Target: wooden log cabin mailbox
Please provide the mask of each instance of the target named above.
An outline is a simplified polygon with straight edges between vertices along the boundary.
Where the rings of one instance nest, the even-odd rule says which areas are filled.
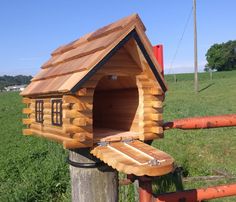
[[[163,128],[162,105],[164,98],[164,94],[167,89],[164,79],[160,72],[160,67],[153,53],[152,47],[145,33],[145,28],[139,17],[135,14],[115,22],[66,45],[60,47],[53,52],[51,58],[43,65],[41,70],[22,93],[23,101],[27,106],[22,112],[28,116],[22,122],[27,125],[27,129],[23,129],[23,135],[35,135],[62,143],[65,149],[84,148],[91,148],[91,153],[118,171],[139,176],[157,176],[172,172],[174,159],[167,154],[143,142],[163,137]]]

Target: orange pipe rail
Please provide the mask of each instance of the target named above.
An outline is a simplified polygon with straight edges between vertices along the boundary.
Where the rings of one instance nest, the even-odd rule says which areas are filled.
[[[151,202],[152,200],[152,181],[145,181],[139,180],[139,201],[142,202]]]
[[[230,184],[232,185],[227,185],[211,187],[203,189],[186,190],[186,191],[170,193],[166,194],[160,195],[154,198],[153,202],[177,202],[181,201],[190,202],[194,202],[198,201],[207,200],[224,197],[236,195],[236,184]]]
[[[199,117],[196,117],[180,119],[175,120],[171,122],[167,122],[163,124],[163,126],[164,130],[176,128],[181,129],[201,129],[210,128],[225,127],[236,126],[236,114],[232,114],[228,115],[212,116]]]
[[[130,175],[127,175],[127,179],[131,181],[132,182],[134,182],[137,178],[139,185],[139,201],[142,202],[151,202],[152,200],[152,182],[153,178],[152,177],[144,176],[139,176],[139,177],[132,174],[128,174]]]

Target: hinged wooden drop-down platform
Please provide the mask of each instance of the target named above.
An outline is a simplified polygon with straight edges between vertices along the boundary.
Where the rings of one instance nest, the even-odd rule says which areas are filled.
[[[109,142],[104,142],[93,148],[91,151],[92,154],[120,172],[123,172],[127,174],[133,174],[137,176],[141,176],[145,175],[150,176],[161,176],[166,174],[172,171],[174,167],[174,159],[168,154],[149,145],[137,140],[131,141]]]

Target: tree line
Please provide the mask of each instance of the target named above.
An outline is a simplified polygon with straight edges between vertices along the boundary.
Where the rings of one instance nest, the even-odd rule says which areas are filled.
[[[236,40],[231,40],[225,43],[215,44],[214,44],[209,48],[206,54],[206,57],[207,63],[205,67],[205,71],[213,70],[220,71],[225,71],[236,70]]]
[[[5,76],[0,76],[0,90],[4,90],[4,87],[10,86],[17,85],[29,84],[31,79],[32,79],[32,76],[19,75],[15,76],[3,75]]]

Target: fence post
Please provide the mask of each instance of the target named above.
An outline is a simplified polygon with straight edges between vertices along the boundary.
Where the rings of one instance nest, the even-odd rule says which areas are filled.
[[[72,165],[74,161],[76,163],[80,162],[80,165],[94,165],[98,160],[90,154],[89,149],[78,149],[74,150],[70,150],[69,154],[70,172],[71,180],[72,198],[72,202],[83,202],[87,201],[92,202],[118,202],[118,173],[106,165],[96,168],[88,168],[76,167]]]

